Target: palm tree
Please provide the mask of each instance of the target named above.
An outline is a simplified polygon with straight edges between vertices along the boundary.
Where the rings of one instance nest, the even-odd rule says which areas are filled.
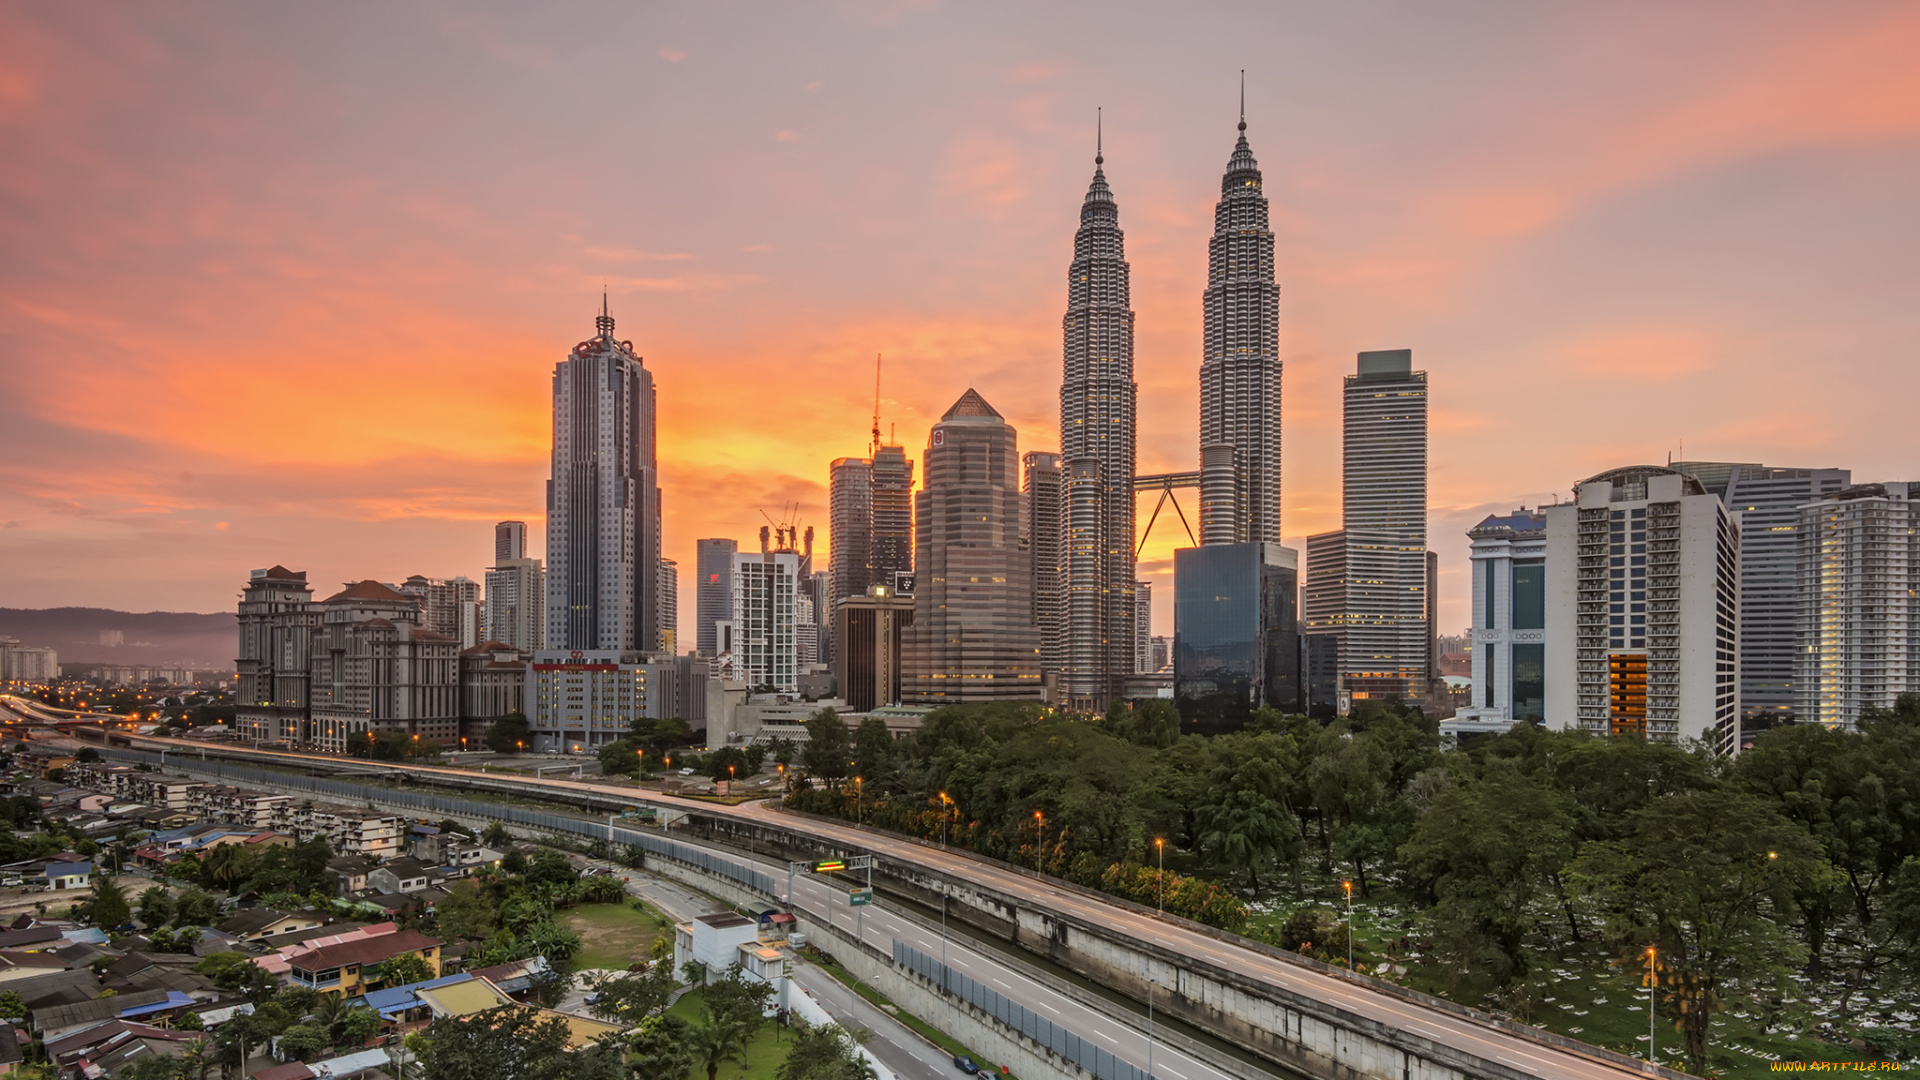
[[[704,1063],[708,1080],[717,1080],[717,1072],[721,1063],[744,1051],[745,1036],[742,1026],[709,1013],[702,1021],[694,1025],[689,1033],[688,1048],[693,1052],[696,1063]]]
[[[204,1080],[214,1063],[214,1056],[209,1051],[211,1038],[202,1038],[194,1042],[179,1058],[178,1073],[183,1079]]]
[[[340,1040],[341,1033],[348,1015],[354,1008],[344,994],[328,994],[322,996],[316,1005],[311,1018],[328,1032],[330,1043],[337,1044]]]

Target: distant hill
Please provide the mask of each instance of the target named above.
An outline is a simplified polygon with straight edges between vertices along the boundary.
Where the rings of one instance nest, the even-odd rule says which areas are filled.
[[[133,613],[97,608],[72,607],[47,609],[0,609],[0,636],[18,638],[23,644],[55,648],[62,663],[84,662],[151,665],[177,665],[203,669],[230,668],[237,648],[236,615],[163,612]],[[119,631],[125,644],[101,645],[101,631]]]

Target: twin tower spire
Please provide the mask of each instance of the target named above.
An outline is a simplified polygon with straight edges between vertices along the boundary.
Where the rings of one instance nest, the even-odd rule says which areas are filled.
[[[1134,489],[1137,458],[1137,385],[1134,378],[1134,317],[1118,207],[1104,175],[1103,116],[1097,114],[1095,171],[1083,202],[1068,278],[1068,308],[1063,320],[1061,585],[1063,597],[1059,654],[1061,691],[1070,709],[1101,710],[1123,693],[1123,680],[1135,670],[1136,612]],[[1200,371],[1199,445],[1213,476],[1231,461],[1232,489],[1203,492],[1203,543],[1280,541],[1280,464],[1281,369],[1278,351],[1278,289],[1274,276],[1274,246],[1260,171],[1247,142],[1243,71],[1239,131],[1223,180],[1209,252]]]

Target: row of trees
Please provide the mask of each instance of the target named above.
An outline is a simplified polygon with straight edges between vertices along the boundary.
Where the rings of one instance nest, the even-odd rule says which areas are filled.
[[[874,721],[853,732],[823,710],[799,763],[825,787],[795,791],[792,805],[969,846],[981,851],[1139,898],[1161,855],[1249,898],[1310,899],[1344,878],[1361,898],[1385,886],[1421,910],[1420,925],[1463,998],[1502,997],[1535,974],[1546,954],[1574,942],[1599,940],[1642,967],[1651,946],[1664,1004],[1697,1067],[1704,1064],[1712,1018],[1731,999],[1778,1011],[1778,981],[1797,970],[1836,990],[1844,1013],[1856,991],[1920,977],[1920,697],[1909,697],[1850,732],[1795,725],[1762,734],[1752,751],[1729,761],[1703,749],[1522,728],[1448,752],[1418,709],[1363,705],[1348,719],[1326,723],[1263,711],[1245,732],[1209,738],[1183,735],[1161,702],[1090,721],[1017,705],[936,709],[915,735],[895,741]]]

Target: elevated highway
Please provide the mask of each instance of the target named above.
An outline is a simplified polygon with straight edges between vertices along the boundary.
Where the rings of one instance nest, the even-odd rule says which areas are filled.
[[[373,769],[435,786],[507,789],[593,809],[639,804],[671,809],[684,816],[679,827],[735,848],[781,858],[866,853],[877,855],[876,882],[938,908],[948,896],[952,915],[1139,1001],[1146,1001],[1286,1069],[1331,1080],[1445,1078],[1612,1080],[1644,1075],[1679,1080],[1685,1075],[1323,964],[965,852],[762,804],[732,806],[637,791],[630,786],[583,780],[507,778],[448,767],[354,761],[355,769]],[[303,768],[345,762],[285,751],[204,748],[210,753]],[[198,752],[200,743],[135,736],[135,747]],[[838,924],[845,928],[850,912],[842,909]]]

